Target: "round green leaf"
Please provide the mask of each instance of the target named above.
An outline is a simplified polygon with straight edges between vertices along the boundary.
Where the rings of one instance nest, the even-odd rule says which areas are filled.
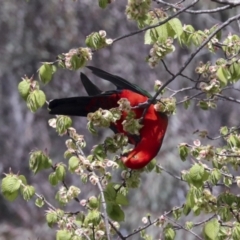
[[[28,81],[24,79],[24,80],[21,81],[18,85],[18,90],[22,98],[26,101],[30,92],[30,81]]]
[[[112,203],[107,203],[107,213],[109,217],[113,220],[118,222],[123,221],[124,221],[125,217],[124,213],[118,204]]]
[[[72,173],[73,172],[79,167],[79,160],[76,156],[72,156],[69,160],[68,165],[69,163],[69,169]]]
[[[58,183],[58,178],[56,174],[56,172],[54,172],[50,174],[48,179],[51,185],[56,186]]]
[[[71,240],[72,238],[72,233],[66,230],[59,230],[58,232],[57,230],[56,239],[57,240]]]
[[[63,181],[66,175],[66,173],[65,166],[61,164],[59,164],[56,169],[56,175],[59,181]]]
[[[44,206],[44,200],[41,198],[37,198],[35,202],[35,205],[40,208],[43,206]]]
[[[51,81],[53,73],[54,73],[54,68],[53,68],[54,66],[46,63],[42,65],[39,69],[39,77],[41,81],[45,84],[46,84]]]
[[[44,105],[46,101],[46,97],[43,91],[39,90],[35,90],[29,94],[27,98],[27,107],[33,112],[35,112]]]
[[[32,186],[26,185],[28,186],[24,186],[21,191],[22,195],[24,199],[24,200],[28,201],[34,196],[35,192],[35,188]]]
[[[213,219],[205,224],[203,230],[203,235],[206,237],[203,239],[208,240],[216,240],[220,229],[220,224],[216,218],[214,219]]]
[[[18,190],[19,190],[21,186],[21,182],[18,178],[17,176],[13,175],[8,175],[4,178],[3,178],[1,186],[3,196],[8,200],[10,201],[14,201],[18,196]]]

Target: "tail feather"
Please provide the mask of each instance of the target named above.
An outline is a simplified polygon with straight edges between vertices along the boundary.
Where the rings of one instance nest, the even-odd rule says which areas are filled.
[[[85,74],[81,73],[80,77],[84,87],[88,94],[89,95],[91,96],[100,94],[102,91],[94,84],[93,84],[90,80]]]
[[[108,91],[98,95],[90,96],[74,97],[70,98],[56,99],[52,100],[49,104],[50,114],[64,115],[77,116],[87,116],[88,113],[97,111],[99,108],[106,109],[110,109],[118,106],[117,102],[120,98],[116,91]]]
[[[146,96],[150,98],[152,97],[149,93],[138,86],[138,85],[130,83],[130,82],[116,75],[114,75],[103,70],[91,66],[87,66],[92,72],[95,75],[112,83],[119,89],[127,89],[140,94]]]
[[[89,112],[90,111],[86,109],[86,106],[89,105],[91,98],[89,97],[72,97],[74,98],[69,98],[57,99],[50,101],[49,106],[50,112],[48,113],[53,114],[65,115],[76,116],[87,116],[87,115]],[[95,109],[91,110],[94,111],[94,110]]]

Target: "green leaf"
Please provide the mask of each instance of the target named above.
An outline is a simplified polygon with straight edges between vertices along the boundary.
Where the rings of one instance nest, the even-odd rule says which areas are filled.
[[[115,201],[116,197],[117,197],[117,193],[115,189],[114,188],[112,183],[109,183],[106,187],[104,191],[104,195],[106,202],[110,202]]]
[[[84,67],[87,61],[84,57],[84,56],[80,54],[81,55],[78,55],[76,54],[72,56],[70,61],[71,65],[71,69],[74,70],[78,70],[79,68]]]
[[[93,196],[89,198],[88,201],[88,205],[90,208],[91,209],[98,209],[99,205],[99,200],[94,196]]]
[[[183,212],[183,209],[181,208],[177,208],[179,209],[173,209],[173,215],[176,220],[178,220],[181,216]]]
[[[193,222],[191,222],[187,221],[185,224],[186,229],[190,230],[191,229],[192,229],[194,225]]]
[[[56,223],[57,223],[58,219],[57,213],[54,211],[49,211],[51,212],[47,212],[46,217],[47,223],[50,228]]]
[[[202,186],[205,179],[204,180],[205,171],[203,166],[199,164],[194,164],[190,170],[189,173],[189,178],[191,182],[194,186],[198,188]]]
[[[232,179],[228,177],[223,177],[223,184],[224,182],[225,186],[230,187],[232,184]]]
[[[31,83],[30,85],[30,80],[23,79],[18,85],[18,90],[21,96],[25,101],[27,100],[28,96],[30,93],[30,89]]]
[[[209,108],[209,106],[207,102],[203,101],[199,101],[197,105],[202,109],[204,110],[208,110]]]
[[[56,125],[56,130],[60,135],[65,134],[68,128],[71,127],[72,123],[72,121],[70,117],[66,116],[59,115],[61,116],[57,116]]]
[[[231,147],[235,147],[240,148],[240,140],[238,136],[231,134],[233,135],[230,135],[227,141],[228,143]]]
[[[52,186],[56,186],[57,185],[59,180],[56,174],[56,172],[52,172],[49,176],[48,178],[49,182]]]
[[[44,200],[41,198],[37,198],[35,202],[35,205],[40,208],[43,206],[44,206]]]
[[[55,171],[56,171],[56,175],[59,181],[63,181],[66,175],[66,170],[64,165],[62,164],[58,164]]]
[[[46,97],[43,91],[36,89],[38,90],[35,90],[28,95],[27,100],[27,106],[30,110],[31,112],[35,112],[44,105],[46,101]]]
[[[94,135],[97,135],[97,132],[92,121],[91,121],[87,123],[87,127],[88,131]]]
[[[185,161],[189,153],[189,150],[187,146],[185,145],[187,144],[181,144],[178,148],[179,154],[182,161]]]
[[[105,149],[103,145],[104,144],[101,144],[97,145],[94,149],[93,153],[94,155],[98,160],[102,161],[106,158],[106,154]]]
[[[116,203],[120,205],[128,205],[129,204],[128,201],[127,197],[121,193],[119,192],[118,191],[116,199]]]
[[[176,233],[174,229],[173,229],[171,224],[168,224],[164,229],[164,239],[167,240],[174,240],[176,235]]]
[[[209,30],[209,34],[213,33],[218,27],[218,24],[216,24],[211,28]],[[216,33],[216,37],[220,42],[221,38],[221,31],[218,31],[217,35]]]
[[[240,238],[240,223],[236,222],[232,230],[232,236],[233,240],[239,240]]]
[[[27,181],[24,175],[20,175],[19,174],[18,179],[21,180],[24,185],[27,185]]]
[[[187,194],[186,201],[183,212],[184,212],[185,215],[189,215],[188,214],[193,207],[194,207],[196,203],[195,200],[197,199],[197,195],[195,191],[194,191],[192,187],[191,187]]]
[[[181,22],[178,18],[175,18],[171,19],[169,22],[168,20],[168,25],[170,25],[174,32],[177,37],[179,38],[183,32],[183,27]],[[170,36],[173,37],[174,39],[174,36]]]
[[[186,99],[183,104],[184,108],[187,109],[188,109],[191,104],[191,101],[187,99]]]
[[[45,84],[49,83],[51,81],[53,74],[56,70],[56,67],[51,64],[48,63],[44,63],[39,69],[38,71],[39,75],[39,79]]]
[[[186,217],[189,213],[190,213],[191,209],[190,205],[187,203],[184,205],[183,212]]]
[[[166,23],[164,24],[159,26],[155,28],[154,28],[157,33],[158,36],[157,41],[161,43],[165,43],[165,41],[166,41],[168,37],[168,32],[167,25]]]
[[[105,37],[103,37],[98,33],[100,32],[95,32],[91,33],[88,37],[87,35],[85,42],[87,46],[91,48],[96,50],[101,48],[105,45],[106,45],[105,41]]]
[[[213,219],[205,224],[203,228],[203,234],[206,240],[217,240],[217,238],[220,228],[220,224],[216,218],[214,219]]]
[[[109,2],[109,0],[99,0],[99,7],[103,9],[106,8]]]
[[[202,45],[202,43],[206,37],[205,33],[202,31],[199,30],[190,35],[189,40],[193,41],[192,42],[195,46],[199,46],[201,43]]]
[[[68,168],[70,172],[71,170],[72,174],[79,166],[79,161],[78,157],[74,156],[72,156],[69,160],[68,164],[69,168]]]
[[[231,220],[232,218],[233,217],[231,212],[230,211],[228,206],[225,207],[221,206],[223,207],[219,207],[218,210],[218,215],[221,217],[222,221],[226,222]]]
[[[2,182],[2,186],[1,187],[3,191],[14,192],[19,190],[21,186],[21,182],[20,181],[16,175],[8,175],[4,178],[3,178]]]
[[[34,196],[35,192],[35,188],[32,186],[28,185],[23,187],[22,188],[21,192],[24,199],[24,200],[28,201]]]
[[[232,63],[229,68],[229,71],[231,75],[231,82],[233,83],[239,80],[240,76],[240,64],[235,61],[235,62]]]
[[[101,215],[99,211],[95,210],[91,210],[93,211],[89,211],[85,218],[84,223],[87,224],[92,224],[96,226],[100,223],[101,219]]]
[[[156,159],[152,159],[147,165],[145,168],[147,172],[150,172],[155,168],[156,164]]]
[[[227,135],[228,133],[228,127],[224,126],[220,128],[220,134],[223,135]]]
[[[221,85],[221,87],[225,87],[228,83],[231,78],[231,74],[230,73],[226,67],[220,66],[218,69],[216,74],[219,81],[220,81]]]
[[[21,182],[18,178],[17,176],[13,175],[8,175],[2,180],[1,189],[2,193],[5,198],[10,201],[14,201],[18,196],[18,190],[19,190],[21,186]]]
[[[209,179],[213,185],[216,185],[220,179],[222,175],[221,174],[220,170],[215,168],[211,171],[210,175],[210,179]]]
[[[47,169],[51,168],[52,164],[52,162],[50,158],[44,153],[41,151],[34,151],[30,153],[29,166],[30,168],[35,174],[41,170],[46,169]]]
[[[150,29],[146,31],[144,37],[144,44],[149,44],[147,45],[152,44],[155,42],[152,41],[151,34],[151,30]]]
[[[56,240],[72,240],[72,233],[66,230],[58,230],[56,236]]]
[[[112,203],[107,203],[107,213],[109,217],[113,220],[118,222],[123,221],[124,221],[125,217],[124,213],[118,204]]]

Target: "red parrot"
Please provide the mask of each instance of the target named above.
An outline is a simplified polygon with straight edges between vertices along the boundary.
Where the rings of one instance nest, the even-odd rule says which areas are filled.
[[[94,67],[88,67],[92,72],[93,74],[114,84],[118,88],[115,90],[107,91],[103,92],[87,78],[88,77],[81,72],[81,80],[89,96],[85,96],[59,99],[52,100],[49,104],[50,114],[68,115],[75,116],[87,116],[88,113],[97,111],[100,108],[108,110],[119,106],[117,102],[122,98],[126,98],[130,103],[131,107],[136,107],[132,109],[135,113],[137,119],[142,117],[145,108],[140,106],[148,101],[152,96],[147,92],[136,85],[131,83],[120,77],[106,72]],[[161,147],[168,123],[168,119],[166,114],[155,111],[153,104],[150,104],[142,122],[143,126],[139,131],[140,135],[136,137],[128,134],[123,129],[122,123],[128,115],[123,110],[121,119],[112,124],[110,128],[116,133],[123,133],[129,137],[129,143],[136,145],[131,151],[121,156],[121,159],[126,167],[133,169],[140,169],[147,165],[157,154]]]

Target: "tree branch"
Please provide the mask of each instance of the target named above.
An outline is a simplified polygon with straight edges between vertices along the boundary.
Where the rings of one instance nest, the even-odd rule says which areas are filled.
[[[212,9],[200,10],[186,10],[185,12],[192,14],[205,14],[214,13],[226,10],[240,5],[240,3],[227,3],[229,4],[225,6]],[[162,0],[152,0],[154,1],[158,3],[158,4],[161,3],[164,5],[169,6],[173,8],[178,9],[178,10],[182,8],[178,6],[178,2],[177,4],[172,4]]]
[[[191,230],[186,228],[180,224],[176,222],[176,221],[172,219],[167,216],[165,216],[168,220],[169,221],[173,223],[174,224],[180,228],[178,229],[182,229],[190,233],[196,237],[197,239],[202,240],[204,240],[195,233]]]

